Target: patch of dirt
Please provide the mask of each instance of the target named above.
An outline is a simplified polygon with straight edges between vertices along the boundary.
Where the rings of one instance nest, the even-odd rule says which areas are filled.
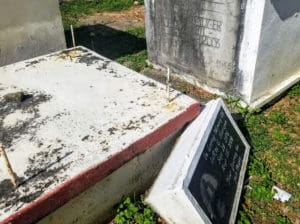
[[[99,24],[103,25],[108,26],[117,30],[120,30],[125,31],[130,28],[135,27],[139,27],[144,26],[145,20],[145,16],[144,18],[145,11],[144,6],[135,6],[131,8],[131,9],[119,12],[108,12],[96,13],[92,15],[87,15],[83,17],[79,20],[82,25],[92,25]]]
[[[171,87],[201,102],[201,104],[204,104],[211,100],[216,98],[216,95],[214,94],[209,93],[203,89],[187,82],[176,77],[171,75],[170,81]],[[141,73],[155,80],[164,84],[166,84],[166,71],[159,70],[151,68],[147,68],[140,72]]]

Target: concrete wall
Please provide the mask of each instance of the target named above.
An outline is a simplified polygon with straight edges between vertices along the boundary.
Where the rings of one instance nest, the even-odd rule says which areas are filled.
[[[19,61],[34,57],[65,48],[65,40],[59,8],[58,0],[13,0],[0,0],[0,66],[13,63]]]

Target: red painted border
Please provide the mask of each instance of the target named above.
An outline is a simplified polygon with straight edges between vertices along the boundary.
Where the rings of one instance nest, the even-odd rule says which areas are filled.
[[[184,112],[169,121],[153,132],[131,144],[131,145],[114,155],[107,160],[84,171],[78,175],[62,184],[56,188],[35,201],[26,206],[0,222],[0,224],[30,224],[35,222],[49,214],[64,204],[107,176],[137,155],[144,152],[152,146],[171,134],[183,127],[188,122],[194,119],[200,112],[200,103],[195,103],[187,108]]]

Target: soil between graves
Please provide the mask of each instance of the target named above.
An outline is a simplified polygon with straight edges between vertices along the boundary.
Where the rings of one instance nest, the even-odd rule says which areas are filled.
[[[86,15],[79,19],[81,25],[83,26],[99,24],[103,25],[108,26],[117,30],[125,31],[133,27],[143,27],[145,23],[145,18],[144,16],[145,10],[144,6],[135,6],[127,10],[126,10],[118,12],[105,12],[97,13],[90,15]]]

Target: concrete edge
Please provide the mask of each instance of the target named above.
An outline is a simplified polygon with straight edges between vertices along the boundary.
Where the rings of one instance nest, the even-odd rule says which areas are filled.
[[[294,76],[291,77],[283,82],[279,83],[279,85],[278,85],[272,89],[266,94],[260,97],[254,101],[250,104],[250,108],[254,109],[259,108],[260,108],[270,102],[275,99],[286,91],[291,87],[300,81],[300,73],[299,73]]]
[[[35,201],[29,204],[23,208],[1,221],[0,224],[29,224],[37,221],[55,210],[96,183],[100,181],[134,157],[144,152],[152,146],[171,134],[184,126],[188,122],[192,121],[200,112],[200,103],[194,103],[187,108],[186,110],[157,129],[148,135],[143,137],[109,158],[108,160],[93,166],[67,181],[63,183],[56,188]]]
[[[239,81],[236,80],[236,84],[239,86],[236,86],[237,90],[247,104],[250,104],[253,90],[252,86],[255,76],[255,72],[257,60],[257,55],[260,42],[259,42],[261,35],[261,27],[262,25],[265,7],[265,0],[254,0],[252,1],[247,1],[245,8],[244,21],[243,36],[240,42],[240,50],[238,58],[237,70],[239,74]]]

